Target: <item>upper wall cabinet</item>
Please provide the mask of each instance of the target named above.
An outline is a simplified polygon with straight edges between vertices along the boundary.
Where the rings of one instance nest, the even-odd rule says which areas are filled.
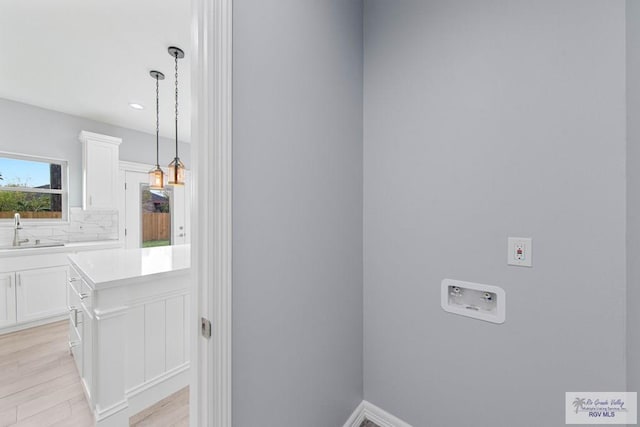
[[[119,149],[122,139],[114,137],[83,131],[81,131],[79,138],[82,143],[83,161],[83,208],[87,210],[96,209],[117,209],[118,203],[118,183]]]

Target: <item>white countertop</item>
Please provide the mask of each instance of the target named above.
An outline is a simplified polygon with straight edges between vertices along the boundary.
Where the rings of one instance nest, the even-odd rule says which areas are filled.
[[[181,272],[186,273],[190,268],[190,244],[149,248],[129,249],[117,249],[103,250],[73,254],[68,256],[71,263],[79,272],[92,288],[97,289],[123,285],[146,281],[152,278]]]
[[[104,249],[122,248],[123,242],[118,240],[105,240],[103,241],[77,242],[69,243],[59,246],[30,247],[14,249],[0,249],[0,258],[9,257],[18,257],[25,256],[58,253],[99,250]]]

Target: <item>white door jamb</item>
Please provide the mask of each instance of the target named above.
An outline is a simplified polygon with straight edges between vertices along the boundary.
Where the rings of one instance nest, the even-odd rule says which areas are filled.
[[[192,210],[192,315],[193,329],[191,359],[192,373],[190,397],[190,426],[195,427],[231,427],[231,286],[232,264],[231,260],[232,230],[231,218],[232,136],[232,0],[192,0],[192,157],[193,161]],[[208,318],[213,326],[211,339],[203,338],[200,332],[200,317]]]

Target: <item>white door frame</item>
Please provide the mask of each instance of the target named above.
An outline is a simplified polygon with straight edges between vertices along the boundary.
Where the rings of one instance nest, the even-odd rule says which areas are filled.
[[[146,168],[149,166],[142,163],[132,162],[120,160],[119,163],[119,169],[118,174],[119,180],[118,184],[123,191],[125,189],[126,177],[126,171],[139,172],[148,172],[152,167]],[[119,221],[118,227],[119,231],[119,239],[123,246],[126,247],[126,238],[125,234],[126,222],[126,194],[118,201]]]
[[[232,216],[232,188],[232,0],[192,0],[192,48],[191,52],[192,120],[192,157],[193,161],[192,210],[192,273],[193,329],[191,358],[190,423],[191,427],[231,427],[232,408],[231,403],[231,336]],[[212,335],[210,339],[203,338],[199,332],[201,316],[210,319],[212,326]]]
[[[155,168],[155,165],[143,163],[120,160],[119,162],[118,181],[119,179],[118,185],[126,190],[126,172],[132,172],[148,174],[149,171]],[[123,242],[123,247],[127,248],[126,241],[127,236],[125,232],[126,224],[126,194],[124,198],[122,196],[118,202],[119,222],[119,240]],[[189,234],[185,242],[190,243],[191,237],[191,223],[186,221],[187,219],[185,215],[185,232]],[[188,180],[188,184],[191,185],[192,173],[190,169],[186,169],[186,179]],[[166,175],[168,173],[166,167],[161,167]],[[173,240],[173,230],[172,228],[172,242]]]

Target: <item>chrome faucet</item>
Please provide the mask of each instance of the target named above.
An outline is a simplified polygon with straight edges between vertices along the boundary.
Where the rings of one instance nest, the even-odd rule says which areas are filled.
[[[22,230],[20,214],[15,212],[14,217],[14,233],[13,246],[19,246],[23,243],[28,243],[29,239],[20,240],[19,237],[19,230]]]

